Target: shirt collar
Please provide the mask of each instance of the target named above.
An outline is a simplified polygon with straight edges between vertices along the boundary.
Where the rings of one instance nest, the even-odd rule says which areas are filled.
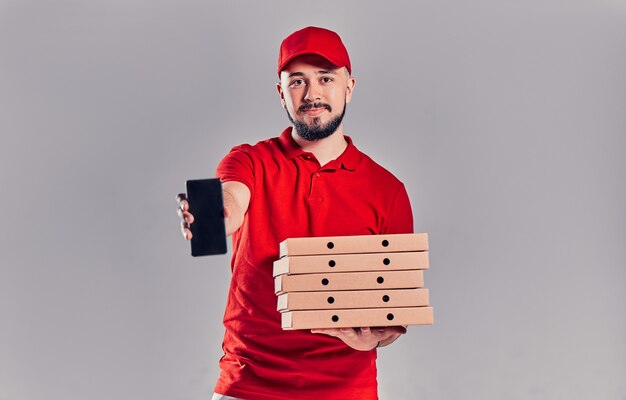
[[[289,127],[284,130],[279,138],[279,142],[281,145],[283,153],[287,159],[292,159],[304,153],[302,149],[293,139],[291,135],[292,127]]]
[[[341,168],[353,171],[355,170],[360,159],[360,152],[354,145],[350,137],[343,135],[349,145],[337,159],[330,162],[329,164],[337,164],[341,166]],[[303,150],[292,138],[292,131],[293,127],[289,127],[283,131],[279,138],[279,142],[281,146],[283,153],[287,159],[292,159],[306,153]]]

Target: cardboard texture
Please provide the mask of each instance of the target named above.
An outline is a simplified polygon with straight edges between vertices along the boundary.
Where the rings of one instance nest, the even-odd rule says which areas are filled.
[[[347,309],[368,308],[385,308],[429,306],[429,293],[428,289],[392,289],[390,290],[379,290],[359,291],[355,290],[343,291],[308,292],[289,292],[278,295],[277,311],[311,310]]]
[[[358,272],[333,273],[315,274],[293,275],[280,275],[275,278],[275,293],[318,291],[342,290],[394,289],[415,288],[423,287],[423,271],[419,270],[412,270],[408,271],[390,271]]]
[[[408,325],[426,325],[433,324],[433,312],[432,307],[407,307],[405,308],[390,308],[346,310],[324,310],[302,311],[289,311],[281,314],[282,320],[282,328],[286,330],[299,329],[333,328],[348,327],[374,327]]]
[[[416,252],[376,253],[360,254],[319,255],[305,256],[290,256],[284,257],[274,262],[273,267],[273,275],[276,276],[284,274],[307,274],[312,273],[337,272],[375,271],[396,270],[429,269],[429,255],[427,251]]]
[[[309,255],[334,254],[367,253],[390,252],[423,251],[428,251],[428,239],[426,233],[410,234],[374,235],[348,236],[320,237],[293,238],[289,238],[280,243],[280,257],[288,256]]]

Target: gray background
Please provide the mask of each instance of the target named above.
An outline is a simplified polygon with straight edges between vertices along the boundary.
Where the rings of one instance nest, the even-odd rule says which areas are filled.
[[[432,267],[425,275],[437,321],[433,327],[414,327],[397,343],[379,352],[381,399],[626,399],[626,253],[626,2],[614,1],[421,1],[372,4],[357,1],[333,2],[151,0],[46,1],[0,0],[0,400],[208,399],[217,376],[223,330],[221,323],[229,277],[229,256],[193,259],[179,232],[174,199],[188,178],[212,177],[217,163],[232,146],[278,135],[288,122],[275,91],[277,48],[282,37],[306,25],[321,25],[340,32],[350,52],[358,84],[344,124],[357,145],[405,181],[414,209],[416,230],[430,233]]]

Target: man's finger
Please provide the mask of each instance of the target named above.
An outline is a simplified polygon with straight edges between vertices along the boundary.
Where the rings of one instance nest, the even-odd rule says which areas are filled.
[[[340,330],[341,334],[347,337],[352,338],[356,337],[356,333],[354,329],[352,328],[340,328]]]
[[[181,223],[181,227],[184,229],[190,230],[190,224],[188,223],[184,220],[182,220]]]
[[[324,334],[332,336],[336,336],[341,333],[340,332],[338,329],[332,328],[326,328],[322,329],[312,329],[311,332],[314,333]]]
[[[181,232],[185,240],[191,240],[192,236],[193,236],[190,230],[185,228],[182,228]]]
[[[193,215],[191,213],[184,211],[183,213],[182,211],[182,216],[185,222],[189,224],[191,224],[193,223],[195,219]]]
[[[187,200],[186,194],[184,193],[180,193],[178,194],[177,194],[176,198],[177,202],[180,202],[184,200]]]
[[[392,326],[387,328],[389,330],[396,333],[404,334],[407,332],[407,328],[404,326]]]
[[[177,215],[182,219],[191,224],[195,219],[195,217],[190,212],[181,210],[179,207],[177,210]]]
[[[191,240],[192,236],[192,234],[189,228],[189,223],[188,225],[185,221],[181,221],[181,232],[183,236],[186,240]]]
[[[178,209],[179,209],[183,211],[188,211],[189,207],[189,206],[188,202],[186,198],[181,198],[181,199],[177,201],[179,202]],[[178,197],[177,198],[178,200]]]

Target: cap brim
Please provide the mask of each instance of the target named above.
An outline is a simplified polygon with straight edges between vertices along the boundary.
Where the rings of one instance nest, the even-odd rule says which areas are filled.
[[[297,57],[304,55],[317,55],[325,59],[337,68],[341,68],[336,61],[326,55],[322,52],[313,52],[309,50],[306,50],[292,54],[282,62],[278,69],[278,74],[280,78],[280,74],[291,61]]]

